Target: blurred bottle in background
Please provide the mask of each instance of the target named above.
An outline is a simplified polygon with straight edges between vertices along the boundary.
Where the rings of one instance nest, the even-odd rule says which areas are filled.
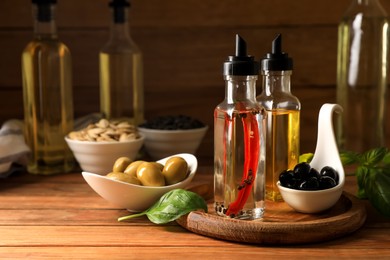
[[[35,21],[34,26],[34,38],[25,48],[22,54],[22,69],[24,104],[25,130],[25,139],[32,152],[31,158],[28,167],[28,172],[36,174],[49,174],[60,173],[70,171],[73,167],[74,162],[72,154],[64,140],[65,135],[73,129],[72,72],[71,56],[68,48],[58,39],[55,18],[55,14],[56,0],[32,0]]]
[[[108,4],[112,8],[113,20],[110,30],[110,39],[100,52],[99,56],[100,62],[100,103],[101,111],[107,119],[125,119],[136,125],[141,124],[144,120],[144,103],[143,74],[142,53],[130,37],[127,14],[130,5],[128,1],[124,0],[113,0]]]
[[[385,119],[387,78],[388,68],[388,53],[389,21],[386,13],[381,5],[379,0],[353,0],[342,19],[339,25],[338,38],[337,81],[337,103],[343,107],[344,111],[340,118],[337,135],[339,148],[342,150],[348,150],[358,152],[362,152],[369,149],[385,145],[384,130],[385,126],[384,117]]]

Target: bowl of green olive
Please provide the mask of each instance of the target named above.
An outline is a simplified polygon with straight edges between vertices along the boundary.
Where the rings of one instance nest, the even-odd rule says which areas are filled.
[[[150,207],[164,194],[174,189],[184,189],[190,184],[196,172],[198,164],[197,159],[194,155],[186,153],[182,153],[169,156],[157,161],[147,161],[139,160],[133,161],[126,157],[121,157],[116,160],[112,167],[112,171],[104,175],[88,172],[82,172],[82,176],[92,189],[103,198],[114,205],[126,209],[131,212],[140,212]]]

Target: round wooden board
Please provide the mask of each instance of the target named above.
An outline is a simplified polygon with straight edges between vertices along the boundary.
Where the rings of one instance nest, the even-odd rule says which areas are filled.
[[[220,239],[238,242],[260,244],[283,245],[322,242],[344,236],[357,230],[364,224],[366,217],[366,211],[365,206],[362,201],[351,195],[344,192],[337,204],[330,209],[320,214],[305,214],[296,212],[285,203],[283,202],[276,203],[270,202],[266,204],[266,212],[263,219],[250,221],[246,220],[239,220],[217,216],[214,212],[210,204],[208,213],[194,211],[178,219],[177,223],[188,230],[198,234]]]

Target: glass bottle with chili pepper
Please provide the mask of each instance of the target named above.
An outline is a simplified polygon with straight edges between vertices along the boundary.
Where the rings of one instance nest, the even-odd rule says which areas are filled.
[[[214,109],[214,189],[215,209],[218,215],[241,219],[257,219],[262,217],[264,213],[265,179],[265,110],[256,100],[256,82],[259,71],[259,63],[255,61],[253,56],[247,55],[246,43],[240,36],[236,34],[236,49],[235,56],[229,56],[224,65],[224,76],[226,84],[225,99]]]

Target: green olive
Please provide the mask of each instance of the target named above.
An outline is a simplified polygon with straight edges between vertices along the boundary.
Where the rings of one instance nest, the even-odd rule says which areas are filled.
[[[131,160],[127,157],[119,157],[115,162],[113,166],[113,172],[121,172],[123,173],[126,168],[131,162]]]
[[[167,185],[171,185],[179,182],[183,180],[187,177],[188,169],[188,165],[186,161],[183,158],[179,157],[171,157],[166,161],[162,174],[164,177],[167,184]]]
[[[137,177],[137,169],[141,164],[145,162],[146,161],[139,160],[137,161],[135,161],[129,164],[124,171],[124,173],[132,176]]]
[[[137,185],[142,185],[140,181],[135,177],[127,174],[125,174],[121,172],[112,172],[106,175],[108,178],[120,181]]]
[[[164,177],[159,169],[155,164],[148,162],[143,162],[137,169],[137,177],[144,186],[164,186],[165,182]]]
[[[153,164],[157,166],[160,170],[161,172],[163,170],[164,166],[163,164],[156,162],[150,162]]]

